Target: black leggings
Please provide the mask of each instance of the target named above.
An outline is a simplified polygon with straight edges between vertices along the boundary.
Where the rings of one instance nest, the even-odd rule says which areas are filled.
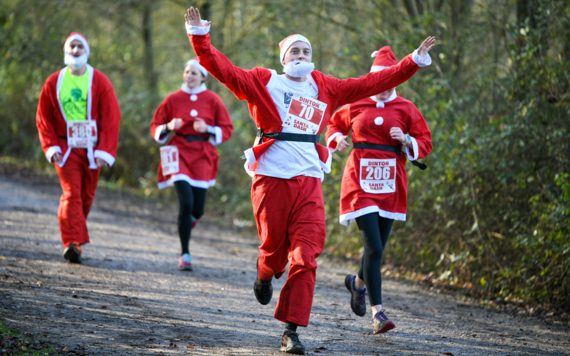
[[[189,243],[191,235],[192,223],[192,217],[199,219],[203,214],[207,189],[198,188],[191,186],[187,181],[176,181],[174,184],[179,199],[180,207],[178,219],[178,228],[182,250],[182,254],[189,253]]]
[[[371,306],[382,304],[382,294],[381,290],[382,284],[382,280],[380,268],[382,256],[393,224],[393,219],[389,219],[381,217],[375,212],[356,218],[356,221],[361,234],[364,246],[364,253],[361,260],[361,266],[357,276],[365,282],[367,289]]]

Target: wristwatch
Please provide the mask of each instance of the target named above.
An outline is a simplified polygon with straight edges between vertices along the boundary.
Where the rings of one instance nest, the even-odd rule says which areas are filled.
[[[404,143],[404,145],[406,145],[411,142],[411,136],[408,134],[407,133],[405,137],[406,139]]]

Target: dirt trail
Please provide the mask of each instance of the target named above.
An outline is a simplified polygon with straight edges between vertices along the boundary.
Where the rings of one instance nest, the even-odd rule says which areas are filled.
[[[284,279],[276,281],[274,297],[269,305],[260,307],[252,294],[258,239],[254,236],[246,236],[202,222],[197,225],[191,245],[195,268],[194,272],[180,272],[176,270],[179,245],[175,229],[175,210],[128,195],[99,188],[88,224],[92,243],[84,247],[83,265],[71,265],[63,262],[56,213],[61,190],[54,180],[0,178],[0,320],[6,325],[50,341],[68,354],[93,355],[201,354],[206,355],[280,355],[278,348],[283,325],[272,318],[276,300]],[[369,309],[365,318],[354,317],[348,304],[349,296],[343,285],[344,276],[350,271],[320,260],[310,326],[299,331],[309,354],[344,355],[570,355],[570,327],[545,323],[531,317],[515,317],[442,295],[425,291],[415,286],[388,280],[384,283],[385,307],[398,328],[384,335],[371,335],[371,318]]]

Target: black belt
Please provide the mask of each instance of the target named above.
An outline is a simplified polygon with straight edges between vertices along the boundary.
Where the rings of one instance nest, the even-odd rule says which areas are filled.
[[[209,141],[210,137],[208,135],[207,137],[194,135],[182,135],[177,133],[175,134],[185,138],[187,142],[200,141],[206,142]]]
[[[280,141],[293,141],[297,142],[318,143],[321,136],[317,135],[305,134],[290,133],[276,132],[262,132],[259,128],[257,131],[257,137],[260,137],[261,139],[260,143],[263,142],[263,137],[267,137],[269,139],[274,139]]]
[[[360,143],[354,143],[352,147],[359,149],[368,149],[377,150],[396,153],[396,155],[400,155],[402,151],[401,146],[397,145],[396,146],[376,144],[363,143],[359,142]],[[419,162],[415,159],[414,161],[410,160],[411,163],[422,170],[425,170],[428,166],[423,163]]]
[[[59,138],[67,140],[67,136],[60,136],[58,135]]]

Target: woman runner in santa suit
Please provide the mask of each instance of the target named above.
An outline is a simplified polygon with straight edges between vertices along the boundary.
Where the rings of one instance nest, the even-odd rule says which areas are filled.
[[[64,250],[63,257],[73,263],[81,263],[81,246],[89,242],[86,220],[94,198],[101,167],[113,166],[117,149],[121,115],[119,105],[112,84],[104,74],[87,64],[90,48],[87,39],[80,33],[71,33],[64,43],[64,63],[68,66],[49,76],[42,89],[39,100],[36,119],[41,145],[48,161],[54,163],[63,190],[58,211],[58,217]]]
[[[189,249],[192,228],[203,214],[207,189],[215,185],[219,156],[215,146],[230,139],[233,132],[233,126],[229,113],[218,95],[207,89],[205,83],[208,73],[196,60],[192,59],[186,63],[183,75],[183,83],[181,89],[167,96],[157,109],[151,124],[151,133],[157,142],[168,145],[161,148],[161,163],[158,168],[158,185],[160,190],[173,185],[178,195],[180,207],[178,219],[178,229],[182,250],[178,266],[180,270],[192,271],[192,259]],[[170,132],[174,133],[169,142],[167,137]]]
[[[394,220],[405,221],[407,202],[407,175],[405,167],[407,159],[423,170],[425,166],[415,160],[426,157],[432,150],[431,134],[426,122],[416,107],[409,101],[398,96],[394,87],[377,95],[369,97],[343,107],[334,114],[328,125],[326,136],[329,149],[343,151],[351,145],[346,141],[351,128],[354,147],[347,162],[341,184],[340,223],[347,226],[355,220],[361,233],[364,246],[364,252],[358,274],[345,276],[345,285],[351,293],[351,308],[358,316],[364,316],[366,312],[366,292],[369,296],[373,317],[373,334],[388,332],[396,326],[388,319],[382,307],[381,278],[380,264]],[[397,64],[397,59],[387,45],[371,55],[375,57],[371,72],[385,71]]]
[[[323,172],[329,173],[331,157],[327,148],[319,144],[319,134],[323,131],[336,108],[396,86],[410,78],[420,67],[430,63],[428,52],[435,40],[430,36],[414,53],[392,68],[356,79],[340,80],[313,70],[311,43],[307,38],[298,34],[287,37],[279,45],[284,75],[278,75],[276,71],[257,67],[251,70],[245,70],[235,66],[210,43],[210,22],[202,21],[198,9],[190,8],[186,17],[186,29],[200,63],[205,68],[241,100],[247,100],[252,117],[258,128],[258,135],[254,147],[245,151],[246,169],[252,176],[252,203],[261,243],[257,267],[257,277],[253,286],[255,296],[261,305],[269,304],[272,296],[272,277],[280,278],[284,274],[286,265],[290,265],[286,283],[281,290],[274,317],[285,323],[281,351],[304,355],[304,346],[298,339],[297,326],[307,327],[311,311],[317,266],[316,259],[323,250],[325,238],[325,214],[321,183]]]

